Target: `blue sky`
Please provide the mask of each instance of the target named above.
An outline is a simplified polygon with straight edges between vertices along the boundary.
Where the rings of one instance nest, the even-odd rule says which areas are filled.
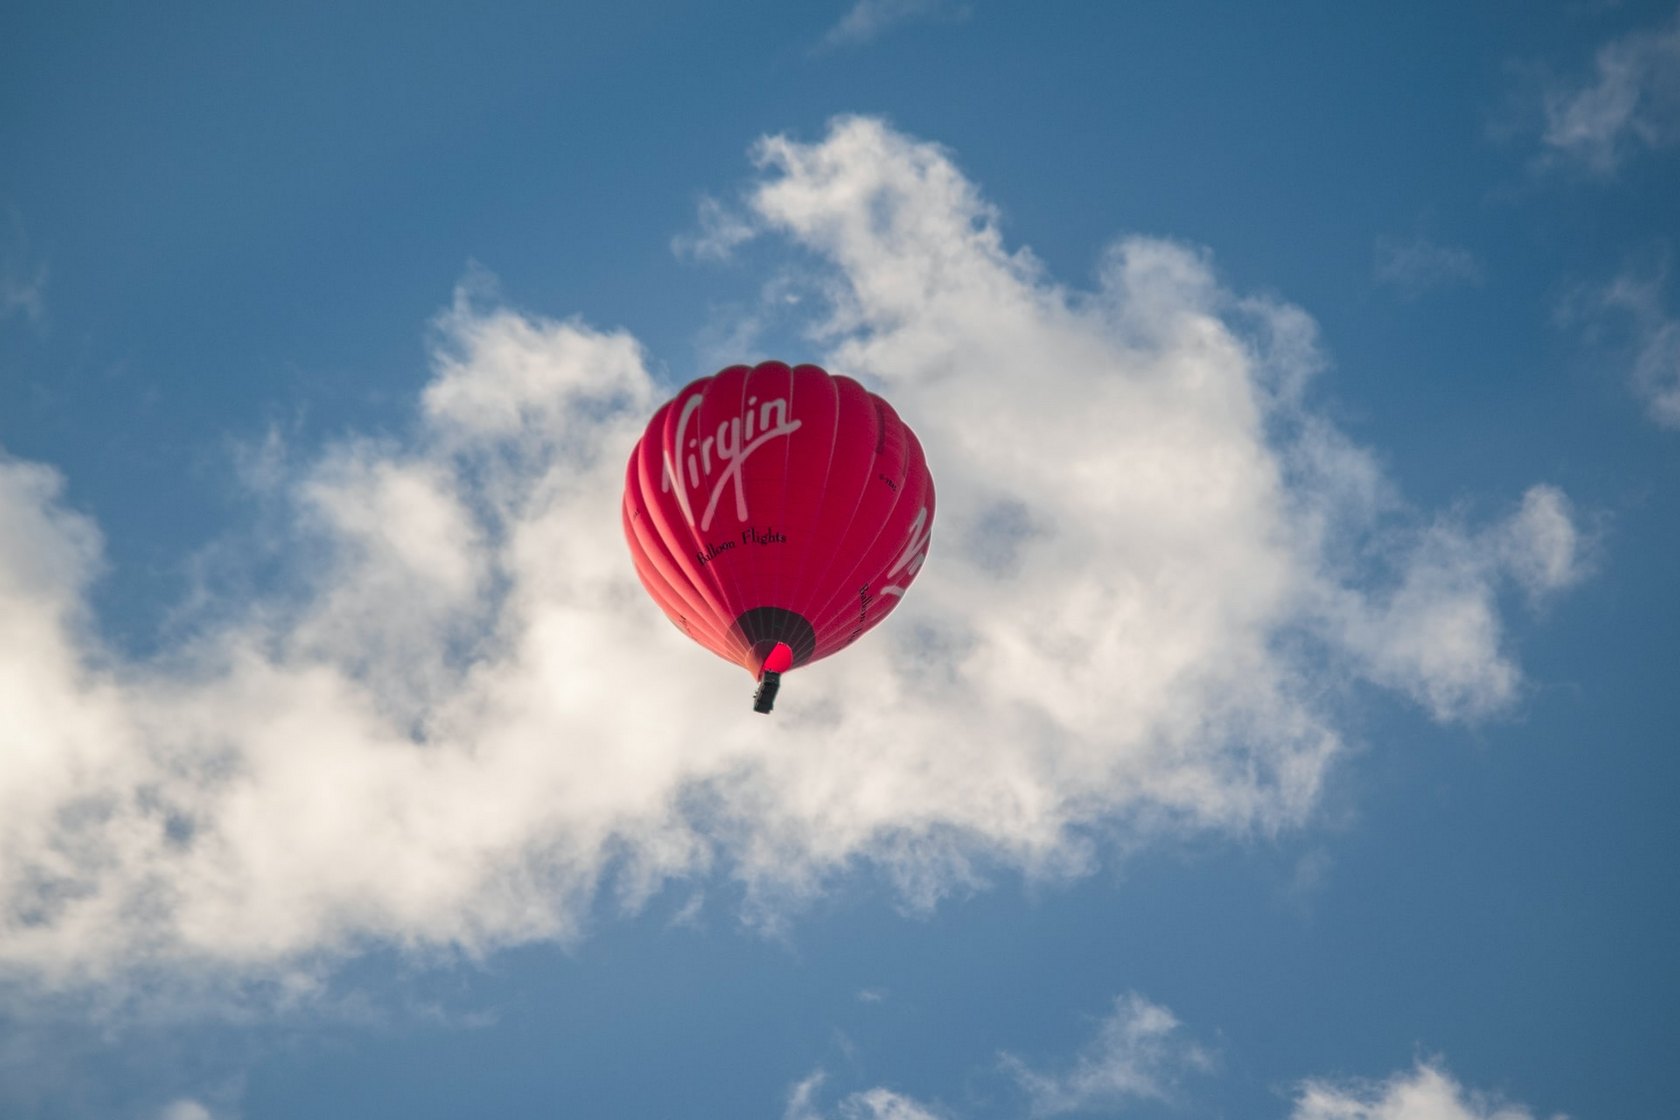
[[[1680,511],[1680,14],[1671,3],[1126,5],[864,0],[852,5],[286,6],[264,11],[61,4],[8,15],[0,69],[0,1116],[177,1120],[470,1115],[905,1120],[1086,1116],[1424,1120],[1661,1115],[1679,1093],[1675,970]],[[621,469],[642,422],[680,384],[730,363],[817,360],[886,394],[926,444],[942,503],[929,561],[896,617],[848,653],[792,676],[771,720],[750,713],[747,677],[684,641],[639,591],[617,526]]]

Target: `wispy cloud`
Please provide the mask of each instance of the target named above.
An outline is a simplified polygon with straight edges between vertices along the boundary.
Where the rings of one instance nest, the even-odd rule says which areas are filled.
[[[1535,1114],[1527,1108],[1468,1090],[1452,1078],[1438,1063],[1429,1062],[1380,1082],[1339,1082],[1312,1079],[1300,1086],[1290,1120],[1535,1120]]]
[[[1374,256],[1374,276],[1379,283],[1392,287],[1408,298],[1415,298],[1432,289],[1465,285],[1480,285],[1483,281],[1483,271],[1477,259],[1465,248],[1435,242],[1421,236],[1407,238],[1380,237],[1376,240]]]
[[[857,46],[874,40],[896,27],[917,22],[953,22],[968,18],[969,6],[957,0],[856,0],[852,6],[835,26],[824,35],[823,46],[832,48]]]
[[[370,943],[474,955],[523,940],[580,938],[601,907],[638,908],[663,884],[728,876],[743,885],[753,917],[768,922],[858,868],[884,875],[914,907],[981,885],[981,865],[1044,878],[1083,873],[1101,856],[1100,838],[1185,830],[1277,830],[1307,821],[1340,743],[1324,685],[1355,678],[1411,696],[1441,718],[1470,718],[1512,702],[1520,677],[1497,605],[1504,586],[1553,594],[1578,574],[1567,499],[1539,485],[1490,525],[1409,510],[1366,453],[1303,405],[1299,387],[1322,363],[1303,311],[1226,291],[1205,252],[1168,241],[1127,238],[1111,248],[1096,292],[1065,290],[999,235],[993,209],[943,150],[866,119],[844,119],[816,142],[767,138],[743,209],[760,237],[815,269],[821,306],[796,305],[818,358],[882,387],[921,434],[941,487],[941,526],[926,572],[890,627],[790,680],[773,720],[750,713],[745,675],[690,646],[644,598],[618,529],[623,462],[663,389],[631,335],[516,313],[467,285],[437,323],[419,427],[410,439],[346,439],[313,458],[274,449],[249,482],[275,515],[282,591],[251,601],[207,591],[194,631],[147,662],[127,661],[100,641],[88,591],[104,561],[97,526],[64,503],[60,476],[45,465],[0,459],[0,779],[0,976],[29,989],[100,986],[161,969],[306,1001],[320,969]]]
[[[31,249],[21,213],[13,206],[6,206],[5,230],[0,235],[0,323],[17,315],[37,327],[46,320],[46,292],[48,272],[45,262],[36,259]]]
[[[1151,1102],[1191,1113],[1194,1093],[1185,1086],[1187,1079],[1213,1077],[1217,1063],[1170,1011],[1134,993],[1117,998],[1112,1013],[1103,1019],[1094,1037],[1050,1072],[1041,1072],[1006,1054],[1003,1067],[1024,1094],[1025,1111],[1005,1114],[1043,1118],[1070,1115],[1124,1115],[1137,1106]],[[1430,1059],[1383,1079],[1309,1078],[1298,1083],[1286,1120],[1540,1120],[1527,1106],[1466,1087],[1453,1078],[1439,1059]],[[819,1069],[790,1088],[783,1120],[963,1120],[964,1112],[935,1105],[881,1086],[843,1094],[827,1109],[822,1101],[829,1075]],[[1559,1113],[1550,1120],[1568,1120]]]
[[[1211,1072],[1214,1062],[1210,1053],[1190,1039],[1179,1022],[1169,1010],[1134,993],[1117,997],[1112,1012],[1100,1022],[1095,1037],[1080,1049],[1067,1069],[1039,1072],[1012,1055],[1005,1055],[1003,1063],[1029,1097],[1031,1116],[1046,1117],[1085,1112],[1118,1111],[1137,1100],[1175,1100],[1181,1080],[1187,1075]]]
[[[677,256],[700,260],[726,261],[738,246],[752,239],[758,232],[749,219],[713,198],[705,196],[698,205],[697,230],[672,237],[671,249]]]
[[[1680,140],[1680,17],[1680,12],[1660,26],[1627,34],[1600,47],[1595,56],[1593,79],[1581,84],[1555,84],[1543,93],[1544,124],[1542,137],[1548,163],[1579,167],[1599,176],[1613,175],[1637,150],[1668,148]]]
[[[1099,1022],[1093,1037],[1066,1059],[1040,1071],[1013,1055],[1003,1054],[999,1063],[1024,1098],[1028,1116],[1037,1117],[1116,1112],[1140,1101],[1177,1102],[1181,1083],[1188,1075],[1209,1073],[1215,1065],[1209,1053],[1192,1040],[1171,1012],[1137,994],[1118,996],[1110,1013]],[[820,1068],[790,1088],[783,1120],[955,1120],[955,1113],[882,1086],[841,1094],[830,1109],[821,1098],[830,1078]]]
[[[827,1079],[826,1075],[820,1068],[796,1083],[789,1091],[787,1104],[784,1111],[784,1120],[811,1120],[821,1115],[818,1111],[818,1095]]]
[[[1666,272],[1641,277],[1630,273],[1620,276],[1603,291],[1602,299],[1605,309],[1626,315],[1634,330],[1631,382],[1636,392],[1645,403],[1650,417],[1663,427],[1680,429],[1680,318],[1668,311]]]
[[[1680,430],[1680,317],[1671,311],[1667,262],[1651,268],[1630,267],[1607,284],[1580,287],[1561,302],[1558,313],[1561,323],[1582,328],[1589,337],[1606,345],[1611,355],[1624,367],[1627,383],[1644,405],[1649,418],[1661,427]]]

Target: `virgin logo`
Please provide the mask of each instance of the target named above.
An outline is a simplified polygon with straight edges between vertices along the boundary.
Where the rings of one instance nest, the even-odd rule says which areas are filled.
[[[709,530],[725,486],[733,486],[737,521],[745,522],[749,517],[742,470],[749,456],[775,438],[790,435],[801,427],[801,421],[788,419],[789,403],[785,397],[760,401],[755,397],[749,397],[742,415],[720,422],[714,434],[689,431],[691,420],[703,401],[699,392],[686,401],[679,416],[673,443],[664,449],[661,489],[663,493],[675,487],[678,504],[690,526],[696,525],[690,495],[709,483],[711,489],[698,526],[702,532]],[[673,451],[679,462],[673,464]]]
[[[925,560],[931,536],[931,527],[928,523],[928,509],[924,505],[919,512],[911,527],[907,544],[892,568],[887,573],[888,578],[900,577],[906,585],[919,570]],[[894,584],[882,588],[881,594],[902,597],[905,590],[904,586]]]

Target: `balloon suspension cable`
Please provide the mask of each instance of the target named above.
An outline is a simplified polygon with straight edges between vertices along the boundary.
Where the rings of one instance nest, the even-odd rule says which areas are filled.
[[[755,693],[753,711],[760,713],[770,714],[779,689],[781,674],[774,671],[766,670],[762,674],[758,687]]]

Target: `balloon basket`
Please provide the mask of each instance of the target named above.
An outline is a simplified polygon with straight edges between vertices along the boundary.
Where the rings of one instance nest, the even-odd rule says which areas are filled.
[[[754,696],[754,704],[753,708],[755,712],[767,714],[771,712],[779,689],[781,673],[767,670],[763,674]]]

